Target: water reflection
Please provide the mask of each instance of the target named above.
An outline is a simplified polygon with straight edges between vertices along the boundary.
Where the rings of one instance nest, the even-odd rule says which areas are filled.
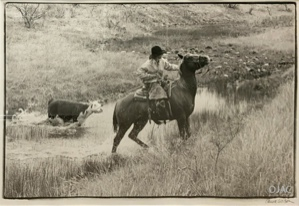
[[[52,127],[49,132],[48,137],[53,138],[81,138],[88,135],[89,134],[89,130],[87,128],[83,127],[76,126],[74,127]]]
[[[37,136],[36,139],[39,139],[44,137],[57,138],[81,138],[93,136],[98,138],[103,141],[104,139],[109,138],[114,135],[112,129],[112,117],[115,105],[115,102],[103,106],[104,111],[100,114],[92,114],[80,128],[74,124],[66,124],[63,126],[57,126],[55,127],[48,124],[39,124],[39,122],[43,122],[48,117],[44,115],[32,113],[24,114],[20,120],[16,123],[7,124],[7,135],[14,137],[19,137],[18,139],[33,139],[35,138],[26,136]],[[199,88],[197,94],[195,98],[195,104],[194,113],[206,111],[217,111],[225,106],[226,102],[225,98],[221,97],[214,92],[209,91],[207,88]],[[44,131],[42,136],[39,130]]]
[[[219,96],[219,95],[214,92],[209,91],[208,88],[204,87],[200,88],[198,88],[198,90],[197,94],[195,98],[195,105],[194,112],[211,111],[217,111],[221,108],[222,108],[226,105],[226,101],[225,98]]]
[[[60,155],[74,157],[82,157],[99,153],[110,154],[115,134],[113,131],[112,123],[112,119],[115,103],[111,103],[103,106],[103,112],[99,114],[92,114],[81,127],[70,128],[60,127],[55,127],[48,125],[33,125],[20,127],[20,125],[13,125],[7,128],[7,135],[14,139],[12,141],[6,143],[7,151],[10,156],[14,155],[20,157],[24,155],[25,152],[28,157],[33,157],[37,155],[46,157],[56,155]],[[163,124],[158,126],[152,122],[151,124],[148,123],[138,136],[142,140],[149,144],[152,148],[163,147],[159,149],[165,149],[164,146],[167,145],[167,137],[175,138],[180,140],[176,121],[171,121],[165,125]],[[210,91],[206,88],[199,88],[195,100],[195,106],[194,113],[209,111],[214,112],[225,109],[226,105],[226,100],[215,93]],[[117,151],[122,154],[136,154],[136,150],[143,149],[133,141],[127,137],[128,132],[133,128],[131,127],[123,139]],[[43,115],[42,120],[47,119],[46,115]],[[20,153],[21,149],[24,153]],[[31,117],[32,121],[35,118]],[[47,138],[51,136],[53,138]]]

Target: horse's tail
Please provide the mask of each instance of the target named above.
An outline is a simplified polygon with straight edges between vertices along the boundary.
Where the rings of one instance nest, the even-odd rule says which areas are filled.
[[[116,105],[114,110],[113,117],[113,129],[115,133],[118,131],[118,125],[119,127],[116,115]]]

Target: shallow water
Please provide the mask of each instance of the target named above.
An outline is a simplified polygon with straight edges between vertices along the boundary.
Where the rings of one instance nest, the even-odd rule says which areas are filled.
[[[226,100],[222,97],[213,92],[211,92],[206,88],[200,88],[199,87],[198,92],[195,98],[195,103],[194,114],[195,112],[210,111],[217,111],[226,104]]]
[[[6,147],[6,157],[14,159],[25,159],[37,157],[49,157],[59,155],[74,158],[83,158],[92,155],[102,153],[110,155],[114,136],[115,136],[112,125],[112,119],[115,103],[111,103],[103,106],[103,112],[98,114],[92,114],[81,127],[74,127],[70,126],[66,127],[55,127],[48,125],[36,125],[33,127],[43,127],[49,131],[47,138],[29,140],[19,139],[7,142]],[[162,149],[166,134],[179,134],[175,120],[164,125],[147,124],[138,137],[152,148],[159,147]],[[209,92],[206,88],[200,88],[196,96],[194,113],[205,111],[216,111],[224,105],[225,105],[225,100],[214,93]],[[126,136],[132,128],[132,126],[126,134],[120,144],[117,152],[123,154],[133,154],[142,148]],[[48,118],[47,116],[36,113],[23,114],[25,115],[14,125],[33,125]]]

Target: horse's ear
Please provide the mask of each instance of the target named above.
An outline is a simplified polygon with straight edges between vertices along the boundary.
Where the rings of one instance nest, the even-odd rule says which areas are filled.
[[[178,53],[178,57],[181,59],[183,59],[183,55],[179,54]]]

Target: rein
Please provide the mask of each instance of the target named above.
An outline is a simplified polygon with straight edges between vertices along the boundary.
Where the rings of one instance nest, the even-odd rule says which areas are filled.
[[[202,77],[206,75],[210,70],[209,67],[203,75],[202,72],[196,72],[195,75],[202,74]]]
[[[142,86],[138,85],[140,86],[136,86],[124,92],[125,94],[130,93],[137,90],[138,89],[142,88]]]
[[[176,84],[172,84],[174,83],[180,78],[172,79],[168,78],[166,79],[170,81],[169,86],[169,90],[174,89],[172,88],[176,87]],[[136,86],[132,88],[125,92],[123,93],[130,93],[137,90],[138,89],[142,88],[142,86],[138,85],[140,86]],[[197,72],[195,72],[195,75],[202,74],[202,77],[206,75],[210,70],[209,67],[203,75],[202,72],[203,71]],[[181,75],[181,71],[179,69],[178,73],[180,77]],[[198,65],[199,67],[199,62],[196,62]],[[195,62],[193,61],[186,61],[189,62]],[[171,94],[171,91],[169,91],[169,94]],[[180,64],[179,67],[181,66]]]

